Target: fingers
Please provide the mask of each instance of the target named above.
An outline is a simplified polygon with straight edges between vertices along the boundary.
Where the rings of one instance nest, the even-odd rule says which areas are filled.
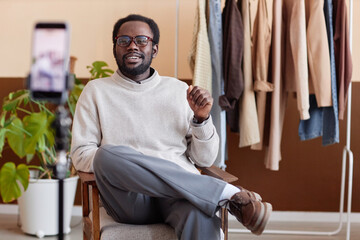
[[[193,87],[191,84],[190,87],[188,89],[188,97],[192,102],[194,104],[198,107],[203,107],[208,104],[212,104],[213,100],[213,99],[208,91],[197,86]]]
[[[187,96],[188,100],[191,100],[190,95],[191,90],[192,92],[193,87],[191,84],[187,90]]]

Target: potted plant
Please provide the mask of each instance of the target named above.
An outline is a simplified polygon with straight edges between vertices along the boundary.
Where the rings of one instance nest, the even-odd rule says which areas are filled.
[[[20,211],[20,218],[22,222],[22,230],[27,233],[36,235],[39,237],[46,235],[53,235],[57,234],[57,182],[53,167],[56,163],[56,154],[54,136],[55,133],[51,125],[55,118],[54,110],[55,106],[45,102],[38,101],[31,99],[28,89],[22,89],[17,91],[9,93],[4,99],[0,116],[0,158],[6,144],[20,158],[25,161],[17,165],[12,161],[6,162],[0,170],[0,195],[5,203],[18,200]],[[71,209],[73,204],[76,189],[77,179],[73,171],[69,168],[66,179],[64,181],[64,189],[72,189],[72,193],[63,195],[70,195],[70,200],[64,200],[64,230],[67,234],[70,230]],[[67,106],[71,115],[73,117],[76,103],[84,86],[82,82],[75,78],[75,83],[73,88],[69,94],[67,101]],[[88,67],[91,74],[90,80],[94,78],[110,76],[108,75],[114,72],[106,67],[109,66],[104,62],[97,61]],[[46,224],[51,225],[49,230],[45,230],[34,223],[34,216],[30,217],[31,221],[29,223],[25,222],[22,213],[40,215],[39,211],[44,213],[40,225]],[[32,191],[41,198],[30,203],[33,197],[29,197]],[[51,216],[54,220],[54,224],[47,224],[51,221],[43,218]],[[36,205],[42,206],[42,210],[34,210]],[[34,164],[34,157],[35,155],[39,164]],[[46,190],[44,190],[45,185],[53,184]],[[65,212],[67,205],[70,205],[70,211]],[[49,199],[52,195],[56,196],[54,201]],[[29,205],[29,208],[21,205],[22,203]],[[34,188],[40,184],[40,190]],[[46,205],[53,202],[54,206]],[[71,131],[69,131],[69,139],[71,135]],[[54,194],[50,193],[51,190]]]

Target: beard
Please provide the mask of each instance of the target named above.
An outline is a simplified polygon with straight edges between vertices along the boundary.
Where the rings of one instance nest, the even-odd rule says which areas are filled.
[[[116,56],[116,62],[120,71],[125,75],[133,76],[137,76],[142,74],[146,72],[150,67],[151,63],[152,63],[153,53],[151,53],[150,59],[146,60],[145,55],[141,53],[138,53],[143,61],[139,66],[130,68],[125,64],[125,60],[128,54],[123,55],[122,57],[120,56]]]

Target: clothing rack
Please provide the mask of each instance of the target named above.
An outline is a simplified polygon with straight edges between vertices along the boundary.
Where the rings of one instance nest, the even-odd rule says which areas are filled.
[[[351,126],[351,113],[352,91],[352,82],[350,82],[348,92],[347,120],[346,140],[346,144],[343,150],[342,161],[342,167],[341,184],[340,195],[339,218],[338,227],[332,231],[328,231],[286,230],[265,230],[263,234],[295,235],[299,235],[330,236],[337,235],[342,230],[343,224],[344,203],[345,195],[345,185],[347,158],[348,160],[348,181],[347,214],[346,240],[350,240],[351,214],[353,175],[353,154],[350,148]],[[175,69],[174,74],[176,78],[178,74],[178,44],[179,10],[179,0],[176,0],[176,20],[175,53]],[[350,21],[349,25],[350,49],[352,52],[352,33],[353,11],[353,0],[349,0],[349,17]],[[230,228],[228,233],[250,233],[250,231],[243,229],[236,229]]]
[[[352,90],[352,82],[350,82],[348,92],[347,120],[346,144],[343,150],[342,161],[342,170],[341,183],[340,198],[339,217],[339,221],[338,226],[335,230],[331,231],[308,231],[304,230],[300,231],[296,230],[266,230],[262,233],[265,234],[294,235],[299,235],[330,236],[337,235],[342,230],[343,222],[344,205],[345,189],[346,165],[348,157],[348,185],[347,208],[347,219],[346,236],[346,240],[350,240],[351,214],[352,189],[353,179],[353,154],[350,148],[351,126],[351,112]],[[350,51],[352,51],[352,32],[353,10],[353,0],[349,0],[349,29],[350,47]],[[250,231],[243,229],[229,229],[228,232],[231,233],[250,233]]]
[[[179,26],[179,0],[176,0],[176,11],[175,28],[175,44],[174,48],[175,52],[174,57],[174,77],[177,78],[178,78],[178,44]]]

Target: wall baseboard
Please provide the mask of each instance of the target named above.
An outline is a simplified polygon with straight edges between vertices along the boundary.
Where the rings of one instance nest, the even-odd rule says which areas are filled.
[[[271,214],[270,221],[287,222],[339,222],[339,218],[340,214],[337,212],[311,212],[289,211],[275,211]],[[18,214],[19,210],[18,209],[18,205],[14,204],[0,204],[0,214]],[[72,216],[82,216],[82,210],[81,206],[74,206],[72,212]],[[351,222],[360,223],[360,213],[354,212],[351,215]],[[347,215],[345,212],[342,217],[343,222],[347,222]],[[229,214],[229,221],[236,221],[235,217]]]
[[[269,221],[276,222],[325,222],[329,223],[336,222],[334,223],[339,222],[340,218],[340,216],[339,212],[311,212],[291,211],[273,211],[270,217]],[[360,223],[360,213],[352,212],[350,217],[352,222],[356,223]],[[343,213],[342,216],[342,221],[345,222],[347,221],[347,213]],[[229,215],[229,221],[237,221],[235,217],[230,214]]]

